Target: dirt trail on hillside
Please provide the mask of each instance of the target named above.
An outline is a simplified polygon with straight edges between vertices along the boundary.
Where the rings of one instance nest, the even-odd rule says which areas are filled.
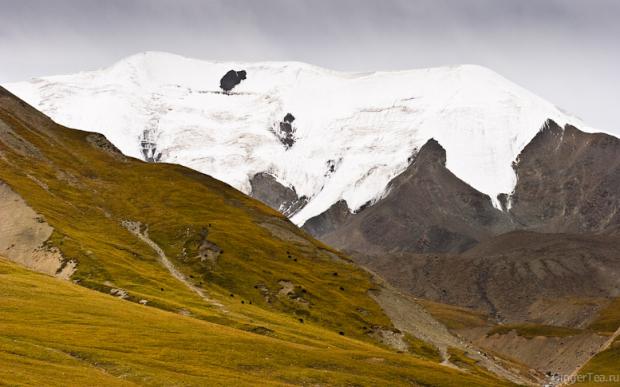
[[[76,267],[75,261],[66,261],[58,249],[45,245],[52,234],[54,229],[46,223],[44,219],[39,215],[15,192],[6,184],[0,180],[0,255],[14,262],[22,265],[32,270],[64,279],[69,279]]]
[[[403,294],[383,281],[375,275],[375,281],[380,283],[380,288],[370,294],[381,307],[397,329],[410,334],[437,347],[443,359],[442,364],[448,366],[458,368],[449,361],[448,348],[453,347],[467,352],[469,357],[478,361],[481,366],[502,378],[521,385],[535,385],[534,381],[506,368],[478,349],[466,343],[449,332],[445,326],[436,320],[412,297]]]
[[[144,231],[141,231],[141,222],[123,221],[122,224],[125,228],[144,242],[155,251],[159,258],[161,264],[169,271],[172,276],[182,283],[188,288],[198,295],[208,303],[219,308],[223,311],[223,305],[209,297],[204,291],[204,290],[192,284],[183,273],[181,273],[167,257],[159,245],[149,238],[147,227]]]

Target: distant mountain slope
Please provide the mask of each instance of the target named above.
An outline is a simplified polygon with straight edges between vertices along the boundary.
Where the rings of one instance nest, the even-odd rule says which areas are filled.
[[[467,338],[484,350],[505,355],[540,371],[569,375],[585,363],[620,325],[617,298],[620,294],[620,235],[593,235],[555,234],[515,231],[484,241],[462,254],[438,254],[386,253],[369,256],[357,255],[357,261],[382,275],[388,281],[402,291],[421,298],[466,308],[474,315],[488,315],[487,322],[500,324],[492,328],[481,323],[471,324],[450,323],[451,312],[446,323],[459,335]],[[618,347],[606,352],[605,356],[597,357],[592,364],[607,367],[608,374],[618,367]],[[442,310],[435,316],[442,321]]]
[[[499,320],[512,323],[525,321],[574,327],[585,327],[598,311],[596,303],[583,303],[578,307],[564,309],[564,314],[547,313],[552,311],[550,307],[544,308],[545,301],[552,301],[558,304],[567,299],[609,299],[620,295],[620,280],[616,275],[620,270],[620,237],[565,234],[551,234],[517,231],[498,236],[481,243],[461,254],[413,254],[399,253],[368,257],[360,257],[360,261],[382,275],[391,283],[419,297],[484,311]]]
[[[371,206],[352,214],[340,202],[326,212],[307,221],[304,228],[327,243],[341,249],[380,256],[383,252],[462,252],[478,243],[499,234],[514,230],[529,230],[553,233],[618,233],[620,229],[620,139],[603,133],[586,133],[570,125],[563,128],[551,120],[547,120],[541,130],[519,155],[514,167],[517,177],[515,188],[510,194],[500,195],[502,210],[493,207],[488,197],[465,183],[449,171],[445,166],[446,152],[438,142],[431,140],[422,147],[407,169],[391,181],[384,196]]]
[[[477,191],[459,179],[446,168],[446,152],[436,140],[430,140],[421,149],[408,168],[390,182],[385,196],[373,205],[354,214],[346,213],[337,220],[331,218],[332,210],[311,219],[304,225],[306,229],[326,242],[341,249],[380,255],[390,251],[435,252],[464,251],[481,240],[490,237],[498,232],[510,229],[510,220],[499,210],[493,207],[488,196]]]
[[[407,167],[409,158],[432,137],[447,150],[446,166],[455,175],[490,198],[498,208],[497,194],[512,192],[516,178],[511,164],[522,149],[536,134],[544,121],[550,118],[562,125],[569,123],[583,127],[580,121],[565,114],[549,103],[487,69],[470,65],[394,72],[342,73],[294,62],[243,63],[198,61],[169,54],[148,52],[127,58],[106,69],[72,75],[38,78],[29,82],[5,85],[10,90],[60,123],[69,126],[103,133],[126,154],[142,158],[141,139],[149,144],[149,157],[185,165],[220,179],[247,193],[251,192],[251,181],[256,174],[269,173],[275,177],[274,182],[294,189],[296,194],[307,199],[306,206],[296,206],[292,220],[299,226],[342,199],[353,212],[381,197],[389,181]],[[229,94],[219,91],[220,78],[231,69],[246,71],[246,77]],[[278,209],[291,208],[288,198],[286,203],[270,203]],[[282,191],[282,187],[275,186],[268,191]]]
[[[325,242],[349,252],[365,265],[402,290],[415,296],[473,309],[473,313],[483,312],[500,325],[494,330],[478,327],[458,333],[469,338],[480,347],[509,356],[543,372],[566,374],[576,371],[605,340],[598,331],[587,326],[604,314],[608,304],[620,294],[620,184],[620,139],[601,133],[586,133],[570,125],[563,127],[548,119],[539,132],[519,155],[514,165],[518,183],[510,195],[500,195],[502,211],[493,207],[487,196],[466,184],[445,167],[446,152],[437,141],[431,140],[424,145],[405,171],[391,181],[384,196],[371,206],[352,214],[343,203],[338,203],[322,214],[307,221],[304,227]],[[592,361],[609,369],[617,354],[612,347]]]

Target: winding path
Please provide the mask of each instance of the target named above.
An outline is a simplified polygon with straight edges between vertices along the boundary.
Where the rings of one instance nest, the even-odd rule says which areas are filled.
[[[169,271],[172,276],[178,280],[208,303],[221,309],[224,308],[222,304],[207,296],[204,290],[192,284],[183,273],[181,273],[167,257],[159,245],[149,238],[148,233],[148,228],[141,232],[141,222],[123,221],[122,224],[125,228],[144,242],[155,251],[159,258],[161,264]]]

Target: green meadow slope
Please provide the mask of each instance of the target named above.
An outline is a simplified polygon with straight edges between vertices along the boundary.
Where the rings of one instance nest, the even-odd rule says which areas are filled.
[[[10,384],[53,385],[176,384],[203,385],[237,381],[241,384],[260,384],[409,385],[508,385],[474,364],[459,370],[440,364],[435,351],[427,344],[410,339],[409,353],[398,353],[376,340],[378,332],[395,331],[391,321],[368,293],[378,285],[346,257],[315,240],[289,222],[285,217],[217,180],[178,165],[150,164],[123,156],[102,135],[63,128],[0,87],[0,180],[19,196],[54,229],[44,248],[60,252],[66,264],[77,263],[70,282],[32,272],[5,261],[0,262],[0,379]]]
[[[150,305],[173,311],[181,311],[207,319],[219,320],[237,312],[250,315],[263,308],[283,312],[348,336],[365,337],[364,327],[391,325],[378,306],[366,293],[373,286],[368,275],[328,248],[309,237],[276,212],[219,181],[178,165],[150,164],[127,158],[118,153],[100,135],[63,128],[5,93],[0,98],[0,120],[13,130],[12,135],[19,147],[8,141],[0,142],[0,177],[55,229],[48,244],[59,249],[66,260],[77,260],[77,269],[71,279],[84,286],[106,292],[115,289],[124,289],[132,301],[147,300]],[[173,276],[163,267],[155,250],[123,226],[126,221],[138,222],[185,278],[218,303],[210,303]],[[281,294],[282,287],[292,287],[293,295]]]
[[[253,333],[114,298],[71,283],[27,270],[0,258],[0,308],[2,312],[0,323],[0,381],[9,385],[218,385],[234,383],[240,385],[332,384],[337,385],[391,385],[400,384],[449,385],[502,385],[487,374],[478,370],[464,373],[418,357],[401,354],[366,343],[317,330],[322,336],[321,342],[296,343]]]

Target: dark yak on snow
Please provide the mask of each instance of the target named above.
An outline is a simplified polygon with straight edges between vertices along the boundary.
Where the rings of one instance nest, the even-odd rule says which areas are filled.
[[[220,88],[226,92],[231,90],[242,81],[246,79],[246,71],[244,70],[238,71],[230,70],[221,78],[220,83]]]

